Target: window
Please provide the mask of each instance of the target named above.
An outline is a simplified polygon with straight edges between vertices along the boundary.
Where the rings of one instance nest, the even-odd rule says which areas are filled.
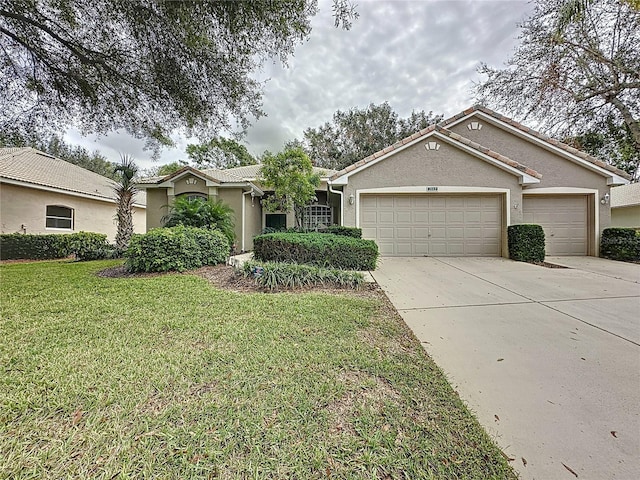
[[[191,202],[197,200],[207,200],[207,196],[203,194],[199,194],[191,193],[189,194],[185,194],[182,196],[186,197],[189,202]]]
[[[272,228],[278,230],[286,230],[286,214],[266,214],[266,228]]]
[[[313,205],[307,207],[304,212],[303,223],[303,227],[308,230],[311,230],[332,225],[332,212],[330,206],[322,205]]]
[[[46,228],[53,228],[58,229],[73,230],[73,209],[64,206],[48,205],[46,208]]]

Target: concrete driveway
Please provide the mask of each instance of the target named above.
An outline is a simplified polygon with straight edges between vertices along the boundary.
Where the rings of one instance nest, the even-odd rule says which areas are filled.
[[[546,260],[572,268],[553,269],[497,258],[383,258],[373,275],[431,356],[447,374],[452,384],[509,457],[522,479],[637,479],[640,467],[640,266],[587,257],[553,257]]]

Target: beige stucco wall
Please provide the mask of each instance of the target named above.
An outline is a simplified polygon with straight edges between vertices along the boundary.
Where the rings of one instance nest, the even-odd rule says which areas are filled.
[[[109,241],[114,241],[117,229],[116,222],[114,218],[116,213],[116,203],[108,202],[61,193],[45,191],[27,187],[1,183],[0,188],[0,225],[2,233],[21,233],[36,234],[69,233],[82,231],[103,233],[107,235]],[[46,228],[46,205],[59,205],[74,209],[74,227],[72,231],[67,230]],[[133,213],[134,231],[138,233],[146,232],[146,221],[145,208],[134,207]],[[22,229],[22,225],[26,225],[26,229]]]
[[[205,181],[200,178],[196,177],[192,175],[186,175],[179,179],[174,182],[174,192],[175,196],[191,193],[198,193],[206,195],[210,194],[209,193],[209,187],[206,186]]]
[[[147,231],[154,228],[158,228],[162,226],[162,218],[168,213],[168,204],[167,189],[163,188],[153,189],[146,189],[147,196],[146,221]]]
[[[260,203],[260,197],[256,197],[252,200],[251,194],[244,196],[245,202],[245,215],[244,250],[249,251],[253,249],[253,237],[259,234],[262,229],[262,209]],[[240,242],[237,249],[242,249],[242,243]]]
[[[523,193],[541,188],[558,187],[566,187],[590,189],[598,190],[597,199],[602,198],[605,194],[610,192],[606,177],[577,164],[534,143],[502,129],[481,118],[473,118],[482,124],[482,128],[478,130],[469,130],[467,126],[471,120],[465,121],[452,127],[451,130],[486,147],[510,158],[542,174],[542,178],[539,184],[524,187]],[[602,204],[598,203],[599,207],[599,226],[601,230],[611,225],[611,212],[609,204]]]
[[[243,196],[242,198],[243,188],[220,188],[218,191],[218,197],[232,208],[234,212],[234,217],[235,229],[234,229],[236,240],[236,248],[239,252],[241,248],[242,232],[242,206]]]
[[[611,208],[611,227],[623,227],[640,228],[640,205],[634,205],[636,206]]]

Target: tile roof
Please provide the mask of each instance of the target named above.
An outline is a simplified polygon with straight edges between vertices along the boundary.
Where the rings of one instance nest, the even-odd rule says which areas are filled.
[[[113,190],[114,181],[76,165],[29,147],[25,148],[0,148],[0,177],[25,183],[77,193],[101,199],[106,199],[116,202]],[[145,192],[139,192],[135,199],[135,205],[146,205],[146,196]]]
[[[525,173],[537,178],[542,177],[539,173],[511,159],[467,139],[447,129],[446,126],[477,111],[481,112],[533,136],[549,144],[596,165],[613,173],[627,179],[631,178],[627,173],[612,166],[588,154],[527,127],[511,119],[480,105],[476,105],[441,122],[427,127],[351,165],[333,174],[329,180],[334,180],[366,164],[411,142],[436,131],[494,158]]]
[[[476,105],[458,114],[443,121],[439,125],[444,127],[460,119],[477,111],[485,114],[511,126],[523,132],[531,135],[542,141],[578,157],[626,179],[630,180],[631,176],[625,172],[601,160],[573,147],[523,125],[512,119],[481,105]]]
[[[257,179],[259,174],[260,169],[262,165],[260,163],[255,165],[246,166],[231,168],[223,171],[234,174],[242,177],[246,179]],[[313,173],[320,175],[321,178],[328,178],[336,172],[335,170],[318,167],[313,166]]]
[[[460,135],[438,125],[432,125],[417,132],[412,135],[401,140],[392,145],[385,148],[357,162],[334,174],[331,178],[331,181],[389,153],[411,142],[434,132],[444,135],[453,140],[477,151],[509,166],[517,169],[528,175],[538,179],[542,178],[542,175],[534,170],[511,159],[487,148]]]
[[[200,173],[219,183],[245,183],[258,178],[261,164],[246,166],[225,169],[206,169],[198,170],[189,166],[184,167],[171,175],[165,176],[147,177],[139,180],[139,185],[157,184],[170,179],[186,171],[191,171],[196,174]],[[314,173],[319,174],[321,178],[327,178],[337,171],[318,167],[313,167]]]
[[[612,208],[619,207],[625,207],[629,206],[640,205],[640,183],[635,183],[631,184],[611,188],[610,192],[611,192],[610,204]]]

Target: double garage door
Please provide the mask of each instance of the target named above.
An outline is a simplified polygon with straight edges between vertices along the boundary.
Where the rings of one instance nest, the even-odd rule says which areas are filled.
[[[406,195],[362,195],[360,199],[360,225],[363,231],[363,237],[375,240],[383,256],[501,256],[502,220],[502,197],[498,195],[476,195],[408,194]]]

